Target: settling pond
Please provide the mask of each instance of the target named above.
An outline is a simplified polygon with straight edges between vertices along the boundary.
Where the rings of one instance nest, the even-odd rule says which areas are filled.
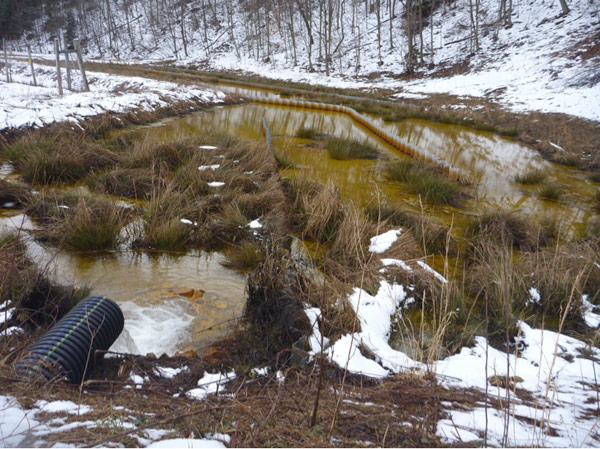
[[[264,139],[261,119],[265,117],[273,133],[273,147],[278,154],[285,154],[297,167],[281,171],[283,176],[306,176],[324,183],[330,180],[339,188],[343,198],[362,204],[376,198],[417,210],[423,209],[433,219],[453,226],[459,235],[463,223],[471,216],[488,209],[512,210],[535,221],[554,219],[570,237],[579,234],[595,214],[592,199],[598,187],[586,179],[584,172],[545,161],[535,152],[511,139],[465,127],[411,119],[396,123],[388,123],[375,116],[368,117],[378,125],[447,162],[467,174],[472,183],[467,189],[469,197],[461,208],[422,205],[417,196],[403,192],[400,184],[385,181],[384,168],[389,161],[409,158],[379,139],[344,114],[254,103],[215,108],[180,118],[171,118],[151,125],[120,131],[136,138],[163,141],[202,134],[210,130],[252,140]],[[27,237],[30,256],[44,266],[49,265],[57,281],[91,286],[93,294],[105,295],[117,301],[123,309],[126,319],[125,331],[111,349],[118,352],[168,354],[189,349],[199,349],[226,333],[228,323],[242,315],[245,301],[245,275],[225,268],[220,263],[223,259],[222,254],[193,251],[183,254],[154,254],[125,251],[94,256],[76,254],[44,246]],[[294,137],[301,127],[312,128],[324,135],[368,141],[380,150],[383,159],[339,161],[329,158],[327,152],[311,141]],[[514,180],[515,176],[534,169],[548,172],[548,182],[563,185],[564,193],[559,201],[542,200],[537,193],[538,188],[519,185]],[[28,218],[14,211],[0,210],[0,227],[27,229],[36,227]],[[229,88],[218,85],[224,90],[250,98],[278,95],[269,91]],[[180,294],[185,291],[204,292],[199,298],[191,299]],[[11,176],[6,167],[0,176]]]

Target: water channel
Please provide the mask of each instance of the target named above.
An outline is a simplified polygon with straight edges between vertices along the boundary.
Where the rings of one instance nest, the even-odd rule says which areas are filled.
[[[201,134],[211,130],[253,140],[263,139],[261,121],[264,116],[273,132],[273,144],[276,152],[285,154],[298,168],[283,170],[282,176],[307,176],[322,182],[333,181],[345,199],[364,204],[375,196],[419,211],[423,206],[427,214],[442,222],[460,226],[471,216],[485,209],[513,210],[533,220],[555,219],[571,237],[581,231],[595,215],[592,199],[598,187],[586,179],[584,172],[543,161],[538,153],[511,139],[465,127],[411,119],[396,123],[387,123],[375,116],[368,117],[376,124],[435,155],[469,175],[472,185],[467,188],[470,197],[461,208],[421,205],[418,197],[403,192],[401,185],[385,181],[384,169],[389,160],[409,158],[373,135],[345,114],[279,106],[250,102],[233,106],[217,107],[180,118],[170,118],[155,124],[121,131],[142,138],[164,141]],[[112,349],[118,351],[143,354],[153,352],[157,355],[198,348],[224,334],[230,321],[241,315],[244,303],[245,276],[221,266],[222,254],[197,251],[175,255],[168,254],[156,255],[126,251],[95,256],[88,256],[61,251],[40,245],[28,236],[27,241],[30,254],[37,261],[52,268],[55,277],[62,282],[91,286],[93,293],[107,296],[119,302],[126,316],[126,331]],[[321,134],[368,141],[377,146],[383,157],[376,160],[337,161],[329,158],[327,152],[308,140],[294,137],[302,126],[315,129]],[[547,172],[549,181],[564,186],[565,195],[558,201],[543,200],[536,193],[536,187],[525,187],[514,182],[514,176],[537,168]],[[36,227],[28,218],[14,211],[0,209],[0,227],[30,229]],[[230,88],[219,85],[224,90],[249,98],[279,95],[270,91]],[[191,289],[205,293],[193,301],[177,293]],[[6,168],[1,176],[13,176]]]

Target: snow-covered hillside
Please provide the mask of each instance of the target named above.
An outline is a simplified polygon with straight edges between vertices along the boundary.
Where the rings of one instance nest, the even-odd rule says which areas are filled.
[[[53,122],[58,122],[67,120],[76,122],[84,118],[107,112],[123,112],[129,110],[138,109],[150,111],[180,101],[192,101],[209,104],[222,102],[225,94],[208,88],[185,86],[174,83],[155,81],[144,78],[116,76],[93,72],[87,73],[91,92],[65,91],[64,96],[59,96],[56,85],[56,74],[53,68],[37,65],[36,76],[38,85],[34,87],[27,63],[12,63],[12,84],[0,79],[0,129],[27,126],[43,126]],[[80,84],[79,71],[73,71],[73,86],[78,89]]]
[[[600,4],[591,0],[568,0],[570,12],[564,16],[558,0],[514,0],[510,24],[498,22],[498,0],[480,0],[479,12],[473,21],[469,0],[436,1],[432,16],[423,18],[423,31],[413,36],[417,77],[405,77],[408,47],[405,4],[397,1],[381,1],[379,34],[377,14],[357,1],[335,2],[330,33],[315,1],[294,3],[291,11],[282,7],[286,2],[189,1],[182,7],[153,10],[143,1],[128,2],[128,9],[113,7],[111,20],[104,20],[107,11],[90,9],[90,17],[78,25],[77,32],[85,41],[89,57],[116,58],[120,60],[168,61],[180,64],[197,64],[214,69],[241,70],[269,77],[344,87],[384,87],[404,91],[399,96],[418,93],[448,93],[488,98],[517,111],[535,110],[566,113],[600,121]],[[47,35],[32,48],[46,52],[52,49]],[[328,45],[324,34],[331,34]],[[328,65],[325,57],[328,51],[330,56]]]

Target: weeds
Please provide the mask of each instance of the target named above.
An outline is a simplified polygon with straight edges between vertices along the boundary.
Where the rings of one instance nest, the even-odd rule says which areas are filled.
[[[288,158],[286,154],[282,153],[283,154],[275,154],[276,164],[277,162],[277,167],[280,169],[291,169],[296,168],[295,164]]]
[[[61,222],[51,225],[53,238],[73,250],[88,252],[115,249],[120,240],[120,232],[126,220],[124,212],[112,203],[108,203],[103,209],[92,209],[82,200],[67,218]]]
[[[245,271],[249,271],[254,269],[263,261],[265,256],[262,248],[257,244],[249,241],[245,241],[238,246],[232,248],[226,252],[226,259],[222,264],[227,267]]]
[[[534,185],[542,183],[546,178],[548,174],[541,170],[531,170],[515,177],[515,181],[518,183],[528,185]]]
[[[448,179],[433,169],[417,162],[409,161],[400,161],[389,165],[386,170],[387,179],[391,181],[398,181],[404,183],[409,192],[420,196],[423,201],[435,204],[439,204],[458,205],[463,195],[462,190],[459,184]]]
[[[490,211],[482,214],[474,221],[467,225],[465,233],[467,237],[475,244],[486,241],[518,247],[522,249],[534,250],[548,241],[548,237],[541,229],[530,223],[518,217],[513,212],[495,211]]]
[[[369,144],[350,139],[343,139],[336,138],[328,140],[327,144],[327,148],[329,155],[332,159],[342,160],[357,159],[375,159],[379,157],[379,153],[377,149]]]
[[[547,184],[540,189],[539,194],[542,198],[550,200],[558,200],[562,193],[564,189],[561,185],[555,184]]]
[[[19,183],[15,183],[0,179],[0,207],[6,206],[7,203],[11,203],[15,206],[22,206],[30,201],[31,195],[29,189],[24,185]]]
[[[596,171],[598,172],[595,172],[590,175],[589,175],[588,179],[593,182],[600,183],[600,171]]]
[[[319,133],[317,129],[313,128],[309,128],[302,126],[303,127],[299,128],[296,134],[296,137],[306,139],[314,139],[317,135],[318,137]]]

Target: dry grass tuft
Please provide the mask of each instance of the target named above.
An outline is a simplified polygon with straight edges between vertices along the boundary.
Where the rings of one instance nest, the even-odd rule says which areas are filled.
[[[223,263],[224,266],[243,271],[249,271],[255,269],[264,259],[264,253],[263,248],[256,243],[248,241],[244,241],[238,246],[236,246],[228,250],[225,255],[226,259]]]
[[[31,197],[31,194],[29,188],[23,184],[11,182],[1,179],[0,180],[0,207],[4,206],[7,203],[12,203],[16,206],[20,207],[29,202]]]
[[[423,201],[434,204],[445,204],[457,206],[463,197],[463,193],[460,184],[449,179],[435,169],[417,162],[411,161],[400,161],[389,165],[386,170],[387,178],[392,181],[396,181],[404,183],[409,192],[420,196]]]
[[[167,184],[166,178],[168,174],[159,170],[144,168],[118,168],[111,171],[91,175],[86,178],[86,184],[92,191],[103,194],[108,194],[128,198],[143,200],[147,200],[151,198],[154,192],[165,188]]]
[[[324,267],[328,273],[345,282],[352,283],[360,282],[361,278],[375,279],[379,264],[368,250],[371,237],[378,234],[378,227],[366,219],[361,210],[350,205],[345,207],[343,213],[343,218],[335,230],[335,235],[325,256]]]
[[[24,327],[29,330],[37,330],[40,326],[45,327],[52,324],[69,310],[75,304],[89,293],[88,287],[78,288],[59,286],[48,279],[47,274],[44,269],[39,268],[28,259],[26,252],[26,248],[17,234],[5,234],[0,236],[0,297],[5,298],[10,298],[11,305],[17,309],[11,320],[3,324],[8,327],[14,325]],[[23,340],[23,336],[19,335],[19,340]]]
[[[377,159],[380,155],[379,151],[370,144],[357,141],[358,140],[333,138],[327,142],[327,148],[329,155],[332,159],[342,160],[357,159]]]
[[[186,214],[185,203],[185,199],[183,195],[171,187],[169,187],[157,194],[154,194],[147,207],[144,214],[143,236],[139,237],[136,242],[137,246],[158,250],[169,251],[181,251],[190,246],[193,242],[192,237],[193,231],[193,227],[180,221],[182,217]]]
[[[542,198],[550,200],[558,200],[564,191],[564,187],[558,184],[548,184],[539,189],[539,194]]]
[[[490,211],[482,214],[474,221],[467,226],[466,231],[466,236],[476,245],[480,242],[492,242],[503,245],[505,244],[523,249],[533,250],[544,244],[548,241],[548,237],[541,228],[518,217],[513,212],[495,211]]]
[[[531,170],[515,177],[515,181],[520,184],[531,185],[539,184],[545,180],[548,174],[541,170]]]

